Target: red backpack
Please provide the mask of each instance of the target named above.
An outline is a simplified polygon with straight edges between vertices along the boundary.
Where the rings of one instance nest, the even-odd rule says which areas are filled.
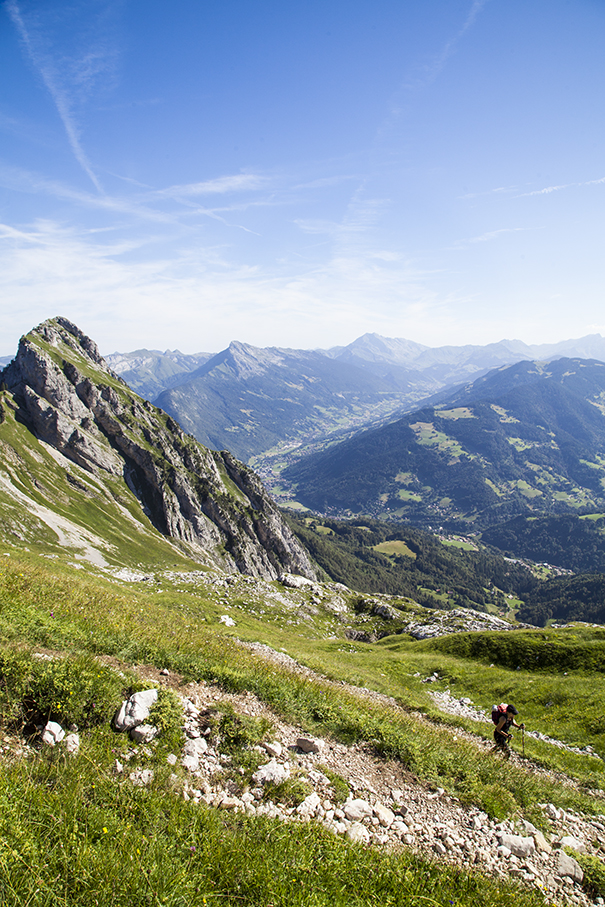
[[[502,716],[506,715],[507,707],[507,703],[503,703],[499,705],[493,705],[491,714],[492,722],[497,726]]]

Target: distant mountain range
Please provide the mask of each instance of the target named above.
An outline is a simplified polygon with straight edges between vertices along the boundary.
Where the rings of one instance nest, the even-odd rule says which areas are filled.
[[[148,400],[152,400],[163,391],[188,380],[192,373],[212,357],[213,353],[182,354],[179,350],[162,352],[154,350],[142,349],[127,353],[114,353],[104,358],[113,371],[119,374],[134,391]]]
[[[219,354],[201,353],[189,355],[174,351],[139,350],[129,353],[115,353],[105,357],[108,363],[134,390],[167,411],[195,438],[214,449],[226,449],[255,466],[274,487],[285,462],[349,437],[361,429],[384,424],[419,406],[422,401],[430,402],[496,367],[530,359],[547,360],[560,357],[605,359],[605,340],[599,334],[553,344],[530,346],[518,341],[503,341],[484,346],[470,345],[431,348],[405,339],[391,339],[367,333],[347,346],[315,351],[277,348],[259,348],[235,341]]]
[[[548,363],[524,362],[493,371],[451,394],[446,402],[417,410],[388,425],[361,433],[322,452],[308,456],[283,470],[283,478],[294,485],[296,500],[316,511],[338,515],[366,513],[378,517],[398,517],[426,525],[446,524],[480,529],[511,518],[520,513],[558,513],[605,508],[605,363],[593,360],[563,358]]]

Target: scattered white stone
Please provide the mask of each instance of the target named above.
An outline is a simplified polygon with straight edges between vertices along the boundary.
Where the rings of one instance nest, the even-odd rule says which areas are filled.
[[[235,621],[228,615],[221,615],[219,619],[221,623],[225,625],[230,627],[235,626]]]
[[[63,744],[66,750],[69,755],[75,755],[79,752],[80,744],[80,736],[76,733],[71,733],[64,737]]]
[[[135,743],[144,744],[150,743],[159,733],[158,728],[152,725],[146,724],[141,724],[134,727],[129,731],[129,736]]]
[[[368,844],[370,840],[370,833],[361,822],[354,822],[347,827],[345,834],[348,840],[354,843]]]
[[[167,755],[166,759],[168,764],[173,765],[177,763],[178,759],[177,755],[173,753],[171,753]]]
[[[566,835],[568,836],[563,836],[560,840],[560,846],[563,848],[568,847],[573,850],[579,853],[586,853],[587,849],[583,842],[572,836]]]
[[[42,742],[46,745],[53,747],[65,737],[65,730],[56,722],[48,721],[44,729],[42,737]]]
[[[198,756],[194,755],[185,755],[181,760],[181,765],[188,771],[192,773],[199,771],[200,767],[200,761]]]
[[[279,741],[263,742],[262,746],[269,756],[276,758],[278,758],[282,755],[283,747]]]
[[[287,764],[279,763],[276,759],[272,759],[261,767],[252,775],[252,780],[258,784],[266,784],[270,783],[278,785],[290,777],[290,769]]]
[[[187,717],[196,718],[199,716],[199,710],[189,698],[185,698],[182,700],[183,704],[183,709],[184,713]]]
[[[208,745],[206,740],[203,736],[198,738],[188,739],[183,748],[183,754],[187,756],[192,756],[198,758],[208,752]]]
[[[310,818],[317,814],[318,810],[321,805],[321,800],[319,796],[316,792],[313,792],[307,796],[297,808],[296,811],[301,818]]]
[[[129,778],[133,785],[142,787],[150,784],[154,776],[154,772],[149,769],[144,770],[137,770],[130,773]]]
[[[280,575],[279,582],[286,587],[306,591],[312,591],[319,594],[323,591],[320,586],[312,581],[302,576],[288,573]]]

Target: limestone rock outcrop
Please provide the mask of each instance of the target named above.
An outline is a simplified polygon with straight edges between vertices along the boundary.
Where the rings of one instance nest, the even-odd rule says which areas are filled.
[[[0,384],[12,394],[19,408],[18,417],[34,435],[89,472],[123,479],[141,504],[154,527],[165,536],[185,542],[193,554],[204,551],[218,567],[272,580],[287,572],[315,579],[316,573],[308,554],[291,532],[256,474],[226,451],[212,451],[184,433],[171,417],[134,393],[106,364],[95,343],[67,319],[59,317],[46,321],[21,339],[17,356],[0,374]]]

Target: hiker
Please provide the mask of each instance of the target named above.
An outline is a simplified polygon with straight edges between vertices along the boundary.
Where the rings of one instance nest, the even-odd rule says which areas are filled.
[[[499,749],[508,756],[509,754],[509,743],[513,735],[508,732],[511,725],[520,729],[525,729],[525,724],[516,724],[515,717],[519,714],[517,709],[512,704],[496,706],[492,712],[492,719],[496,725],[494,732],[495,749]]]

